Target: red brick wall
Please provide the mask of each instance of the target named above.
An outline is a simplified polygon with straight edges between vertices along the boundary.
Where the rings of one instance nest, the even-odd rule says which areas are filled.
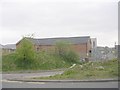
[[[80,56],[80,57],[84,57],[82,58],[87,57],[87,52],[89,55],[89,50],[91,50],[91,44],[89,40],[88,43],[79,44],[75,44],[71,46],[75,52],[76,51]],[[35,50],[38,51],[45,50],[46,51],[50,51],[55,49],[55,46],[51,45],[34,45]],[[16,46],[16,48],[18,48],[20,43],[19,42]]]
[[[73,50],[77,52],[80,56],[81,57],[86,57],[88,55],[86,54],[90,52],[89,51],[91,48],[90,43],[88,44],[89,43],[86,43],[82,44],[75,44],[71,46]],[[45,50],[46,51],[55,50],[55,46],[51,45],[36,45],[34,46],[37,52],[38,51]]]
[[[46,50],[44,51],[50,50],[54,50],[55,47],[52,45],[36,45],[34,46],[36,51],[37,51]]]
[[[87,49],[86,43],[84,44],[82,44],[72,45],[73,49],[81,56],[79,57],[86,57]]]

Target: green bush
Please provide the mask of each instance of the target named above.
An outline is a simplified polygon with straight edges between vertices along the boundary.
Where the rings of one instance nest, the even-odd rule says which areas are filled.
[[[78,56],[76,52],[75,54],[75,52],[71,50],[72,51],[66,52],[63,56],[64,60],[65,60],[72,63],[78,63],[79,61],[79,54]]]
[[[53,54],[43,51],[42,51],[38,53],[36,57],[36,59],[39,65],[39,68],[44,69],[51,69],[60,68],[64,68],[70,66],[70,65],[59,57],[57,55]]]
[[[28,69],[29,68],[34,68],[32,67],[36,65],[34,65],[35,63],[35,53],[34,48],[32,42],[31,42],[26,38],[24,37],[21,41],[16,51],[16,62],[15,62],[18,67],[20,68],[24,68]]]
[[[66,42],[57,42],[55,48],[56,46],[56,50],[55,53],[58,54],[59,57],[66,61],[70,63],[78,63],[79,62],[79,58],[80,58],[78,54],[73,50],[70,43]]]

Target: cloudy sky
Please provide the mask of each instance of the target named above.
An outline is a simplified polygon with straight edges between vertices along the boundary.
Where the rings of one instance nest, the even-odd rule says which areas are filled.
[[[97,39],[98,46],[108,46],[113,47],[115,42],[119,41],[118,40],[118,0],[1,0],[0,3],[0,34],[1,40],[0,44],[13,44],[19,41],[22,37],[30,34],[34,34],[34,37],[37,38],[66,37],[86,36],[90,36]]]

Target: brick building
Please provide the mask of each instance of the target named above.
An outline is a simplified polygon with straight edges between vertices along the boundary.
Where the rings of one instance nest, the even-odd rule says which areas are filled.
[[[27,39],[31,41],[33,44],[36,51],[45,50],[50,50],[55,48],[56,41],[57,42],[64,42],[62,41],[66,42],[70,42],[72,47],[74,50],[75,51],[80,55],[80,58],[83,58],[88,57],[91,52],[91,40],[90,36],[83,36],[81,37],[68,37],[54,38],[46,38],[42,39],[28,38]],[[19,45],[21,41],[21,39],[16,45],[16,47],[19,47]]]

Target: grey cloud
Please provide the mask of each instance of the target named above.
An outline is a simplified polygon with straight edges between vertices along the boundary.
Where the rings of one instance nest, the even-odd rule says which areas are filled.
[[[110,35],[107,33],[111,32],[116,38],[117,24],[117,3],[105,2],[107,3],[93,3],[95,2],[89,3],[81,2],[75,3],[77,2],[71,2],[73,3],[67,2],[68,3],[62,2],[58,3],[52,2],[43,3],[39,2],[40,3],[3,3],[2,6],[2,26],[1,26],[6,32],[9,31],[18,33],[20,35],[14,35],[14,37],[17,37],[24,34],[31,33],[36,33],[42,37],[59,36],[71,36],[90,35],[94,37],[97,37],[100,41],[100,35],[103,35],[103,38],[107,38],[106,40],[108,39]],[[11,37],[10,34],[9,37]]]

